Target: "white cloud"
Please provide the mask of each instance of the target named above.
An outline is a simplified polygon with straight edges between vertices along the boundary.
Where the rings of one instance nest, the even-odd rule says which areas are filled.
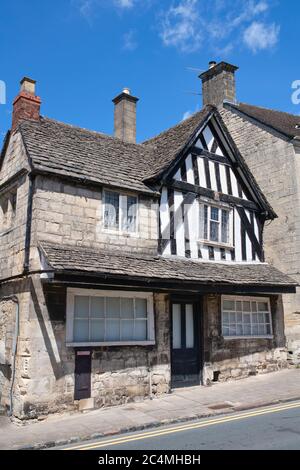
[[[130,51],[132,51],[136,49],[138,45],[136,40],[135,37],[135,31],[133,30],[131,30],[129,31],[123,35],[123,44],[122,48],[125,50]]]
[[[136,2],[136,0],[115,0],[116,7],[117,6],[121,8],[132,8]]]
[[[268,24],[254,21],[244,32],[243,38],[245,43],[254,53],[258,51],[273,48],[277,44],[279,36],[280,29],[281,28],[274,23]]]
[[[164,14],[161,24],[161,36],[163,43],[167,46],[175,46],[180,50],[185,52],[187,51],[191,52],[199,48],[202,43],[202,35],[198,28],[199,24],[201,21],[197,10],[198,0],[182,0],[175,6],[171,6]]]
[[[86,20],[90,21],[93,17],[97,15],[99,9],[105,7],[112,7],[119,11],[124,10],[129,10],[135,6],[139,3],[149,1],[147,0],[71,0],[71,3],[75,5],[79,12]]]
[[[216,52],[224,51],[225,54],[229,54],[234,47],[238,47],[241,42],[241,38],[245,37],[246,32],[252,24],[264,24],[265,29],[271,36],[269,42],[265,41],[265,47],[256,47],[261,50],[272,46],[274,42],[274,35],[278,40],[279,27],[275,24],[270,24],[264,21],[268,14],[273,0],[211,0],[207,2],[203,0],[175,0],[177,1],[163,11],[160,26],[160,35],[165,46],[172,46],[183,52],[193,52],[204,47],[209,47]],[[244,44],[253,51],[254,49],[244,39]]]

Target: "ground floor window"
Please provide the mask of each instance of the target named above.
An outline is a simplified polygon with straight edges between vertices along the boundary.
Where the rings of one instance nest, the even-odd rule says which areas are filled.
[[[272,326],[271,317],[270,302],[268,298],[260,297],[256,298],[250,297],[242,297],[222,296],[222,334],[225,338],[228,337],[268,337],[272,336]]]
[[[137,292],[111,291],[104,291],[69,288],[67,295],[67,343],[71,345],[109,345],[142,344],[154,344],[153,298],[152,294]]]

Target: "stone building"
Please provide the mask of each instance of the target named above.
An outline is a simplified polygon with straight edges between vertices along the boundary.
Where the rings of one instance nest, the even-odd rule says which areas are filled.
[[[64,124],[40,115],[41,99],[35,95],[35,81],[24,77],[21,83],[21,91],[14,101],[12,127],[5,139],[1,155],[0,188],[0,402],[3,409],[22,419],[65,410],[101,407],[168,393],[172,387],[184,384],[206,384],[276,370],[287,365],[282,294],[294,294],[297,282],[265,262],[263,247],[264,224],[276,223],[276,215],[257,184],[216,107],[206,104],[201,111],[182,123],[141,144],[135,142],[136,100],[126,88],[115,100],[115,137]]]
[[[267,261],[295,279],[299,284],[300,278],[300,165],[299,161],[300,151],[300,120],[299,116],[238,102],[236,96],[235,73],[238,68],[223,62],[219,64],[212,62],[208,71],[201,75],[203,87],[203,103],[217,106],[228,129],[234,141],[278,217],[273,223],[266,225],[264,235],[264,247]],[[297,288],[297,294],[287,294],[283,296],[287,342],[288,349],[290,354],[289,359],[295,363],[300,363],[300,292]]]

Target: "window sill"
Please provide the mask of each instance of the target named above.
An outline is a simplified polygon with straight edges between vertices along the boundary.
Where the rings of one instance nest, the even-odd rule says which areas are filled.
[[[150,340],[152,341],[136,341],[114,342],[82,342],[78,343],[74,342],[67,342],[66,345],[68,347],[94,347],[115,346],[149,346],[154,345],[156,344],[154,340]]]
[[[222,336],[224,340],[244,340],[261,339],[272,339],[275,337],[272,335],[267,335],[263,336]]]
[[[235,248],[234,245],[230,244],[216,242],[205,240],[198,240],[198,244],[207,245],[205,246],[210,246],[227,249],[232,250]]]
[[[127,238],[139,238],[139,233],[137,232],[128,232],[119,230],[115,229],[117,230],[103,228],[103,233],[110,235],[114,235],[121,236]]]

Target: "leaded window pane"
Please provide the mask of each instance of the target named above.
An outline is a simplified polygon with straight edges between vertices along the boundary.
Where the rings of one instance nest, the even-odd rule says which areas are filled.
[[[133,196],[127,196],[127,205],[124,211],[123,218],[123,225],[122,229],[129,232],[136,232],[136,226],[137,202],[137,198]]]
[[[211,220],[218,221],[219,221],[219,209],[214,207],[211,207]]]
[[[119,194],[114,192],[105,192],[105,199],[104,222],[104,227],[106,228],[119,229]]]
[[[225,210],[222,210],[222,214],[221,233],[221,239],[222,243],[229,243],[229,212]]]
[[[219,223],[211,220],[210,223],[210,241],[218,242],[219,240]]]

